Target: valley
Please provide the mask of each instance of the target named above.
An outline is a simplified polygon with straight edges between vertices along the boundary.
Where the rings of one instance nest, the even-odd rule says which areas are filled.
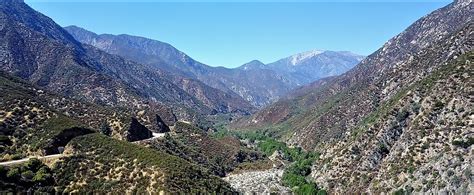
[[[411,194],[472,194],[474,190],[474,91],[473,87],[474,59],[474,4],[469,0],[457,0],[422,17],[367,56],[347,51],[315,50],[299,53],[268,63],[254,60],[235,68],[209,66],[194,59],[170,44],[149,38],[124,34],[99,34],[74,25],[62,27],[49,17],[37,11],[21,0],[1,0],[0,5],[0,193],[23,193],[202,194]]]

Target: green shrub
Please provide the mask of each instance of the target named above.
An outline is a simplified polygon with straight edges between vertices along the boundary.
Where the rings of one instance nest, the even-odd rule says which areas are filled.
[[[36,158],[32,158],[30,159],[24,164],[23,169],[25,169],[35,171],[39,170],[41,166],[44,166],[42,162]]]
[[[52,177],[51,170],[45,166],[46,167],[43,167],[38,170],[33,178],[33,182],[47,182],[52,180],[53,179]]]
[[[22,179],[25,180],[30,181],[28,180],[34,179],[32,178],[36,175],[32,172],[34,171],[28,170],[26,170],[22,172],[21,175]]]
[[[8,171],[6,176],[9,178],[16,178],[20,176],[20,169],[16,167],[12,168],[11,167]]]
[[[467,148],[474,144],[474,137],[470,137],[466,140],[456,140],[452,141],[452,145],[459,146],[457,147]]]
[[[400,121],[404,121],[407,117],[408,119],[409,113],[407,110],[403,109],[401,111],[397,113],[396,117],[397,121],[402,122]]]
[[[103,135],[110,136],[112,133],[112,131],[109,125],[106,121],[103,121],[101,124],[99,129],[100,133],[105,134]]]

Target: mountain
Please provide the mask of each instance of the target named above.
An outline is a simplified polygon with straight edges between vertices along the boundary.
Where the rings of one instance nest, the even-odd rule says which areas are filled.
[[[139,111],[152,109],[161,116],[169,114],[170,107],[179,118],[194,121],[206,115],[218,113],[236,113],[247,114],[251,112],[253,107],[237,95],[229,94],[208,86],[199,81],[172,75],[161,70],[124,59],[118,56],[109,54],[88,45],[83,45],[77,41],[66,31],[49,18],[33,10],[24,3],[17,1],[3,1],[0,5],[0,23],[1,27],[0,50],[0,69],[9,73],[27,80],[41,87],[76,99],[85,100],[104,105],[126,107]]]
[[[277,99],[296,87],[324,77],[340,74],[348,70],[362,59],[362,56],[357,55],[346,52],[332,52],[328,51],[316,56],[308,56],[300,61],[298,61],[298,66],[286,67],[286,59],[274,63],[272,66],[264,66],[262,62],[254,61],[240,67],[233,69],[229,69],[221,67],[212,67],[204,64],[197,61],[170,45],[162,42],[141,37],[126,35],[115,35],[105,34],[99,35],[76,26],[69,26],[64,28],[79,41],[85,44],[91,45],[111,54],[118,55],[130,60],[145,64],[186,77],[196,79],[214,88],[219,89],[229,94],[236,94],[251,103],[257,107],[262,107],[277,100]]]
[[[473,137],[469,129],[472,129],[472,93],[472,77],[473,41],[472,5],[470,1],[458,0],[418,20],[404,31],[390,40],[351,70],[339,76],[326,78],[296,90],[295,95],[287,97],[263,109],[254,115],[234,122],[231,127],[235,129],[258,130],[269,135],[278,136],[289,144],[320,152],[320,159],[314,164],[311,175],[317,183],[334,192],[344,193],[348,191],[365,193],[400,192],[436,192],[443,191],[461,193],[472,190],[471,170]]]
[[[346,72],[352,68],[364,58],[363,56],[344,51],[342,52],[315,50],[312,51],[304,52],[277,61],[273,63],[268,64],[267,67],[281,74],[288,74],[288,77],[292,78],[298,82],[298,85],[304,85],[322,78],[339,75]]]
[[[264,63],[258,60],[253,60],[245,64],[238,67],[237,69],[239,69],[249,71],[253,71],[263,69],[267,68],[266,67]]]
[[[327,77],[336,76],[346,72],[352,68],[364,58],[364,56],[359,55],[346,51],[340,51],[338,52],[334,51],[314,50],[293,55],[268,64],[264,64],[256,59],[237,68],[238,69],[248,71],[258,71],[263,70],[272,71],[277,75],[283,77],[291,83],[293,89]]]

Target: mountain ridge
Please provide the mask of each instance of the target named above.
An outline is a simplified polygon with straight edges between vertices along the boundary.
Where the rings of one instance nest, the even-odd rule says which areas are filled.
[[[191,121],[195,121],[199,118],[203,119],[206,115],[218,113],[232,113],[247,114],[253,111],[252,106],[236,95],[229,95],[195,80],[186,80],[186,86],[177,86],[185,78],[175,77],[147,65],[143,65],[102,51],[91,46],[84,45],[76,40],[66,31],[49,18],[34,10],[24,3],[14,2],[0,3],[0,23],[3,27],[0,31],[4,36],[1,37],[0,56],[2,63],[1,69],[47,89],[73,98],[91,101],[95,103],[112,106],[129,107],[138,111],[158,109],[154,111],[165,118],[173,118],[164,116],[169,115],[168,108],[172,107],[179,118]]]
[[[318,61],[308,62],[304,71],[310,70],[314,67],[324,64],[328,64],[333,61],[332,65],[328,65],[324,70],[313,69],[309,74],[301,75],[293,73],[301,70],[295,70],[291,72],[284,69],[268,69],[269,66],[256,65],[260,68],[252,68],[253,71],[247,71],[240,67],[232,69],[221,67],[212,67],[199,62],[190,57],[167,43],[155,40],[129,35],[115,35],[105,34],[99,35],[76,26],[63,27],[82,43],[92,45],[106,52],[119,55],[131,60],[135,61],[175,73],[187,77],[196,79],[214,88],[219,89],[227,93],[238,95],[252,104],[257,107],[262,107],[274,101],[296,87],[309,82],[328,76],[345,72],[358,62],[358,58],[351,56],[346,56],[345,59],[352,58],[352,60],[337,60],[336,53],[331,56],[326,56],[325,61],[320,59]],[[341,67],[334,71],[327,71],[335,67]],[[310,77],[306,78],[303,77],[310,75]],[[311,74],[316,72],[320,72],[317,74]]]

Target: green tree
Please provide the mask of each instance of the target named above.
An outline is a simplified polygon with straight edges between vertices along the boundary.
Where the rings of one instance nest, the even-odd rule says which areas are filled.
[[[112,132],[112,131],[108,123],[106,122],[108,121],[103,121],[101,124],[100,129],[99,129],[101,133],[107,136],[111,136]]]

